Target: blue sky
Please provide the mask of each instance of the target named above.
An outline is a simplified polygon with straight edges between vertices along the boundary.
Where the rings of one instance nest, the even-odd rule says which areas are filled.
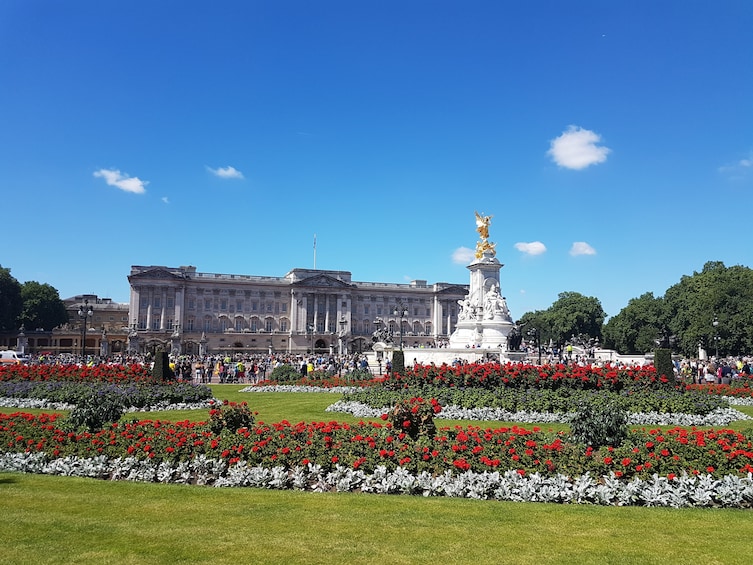
[[[711,260],[752,266],[753,178],[753,3],[746,1],[529,2],[418,0],[343,1],[145,2],[7,0],[0,5],[0,184],[4,209],[1,263],[19,280],[53,284],[63,298],[89,292],[127,303],[130,265],[195,265],[199,271],[280,276],[297,267],[348,270],[359,281],[469,283],[468,257],[477,240],[474,211],[493,216],[489,234],[502,264],[501,284],[513,316],[549,307],[564,290],[598,297],[608,315],[616,315],[631,299],[649,291],[658,295]]]

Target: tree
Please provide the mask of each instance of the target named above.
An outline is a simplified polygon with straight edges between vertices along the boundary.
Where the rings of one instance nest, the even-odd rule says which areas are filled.
[[[10,269],[3,268],[0,264],[0,331],[14,331],[18,329],[19,325],[19,319],[22,309],[21,284],[11,275]]]
[[[545,317],[549,324],[549,329],[556,343],[563,343],[567,341],[573,336],[587,336],[591,338],[602,337],[602,328],[606,315],[599,300],[594,297],[588,297],[576,292],[563,292],[547,311]]]
[[[666,307],[662,297],[655,298],[652,292],[648,292],[637,298],[631,299],[626,307],[608,321],[603,328],[604,340],[604,347],[608,349],[614,349],[621,354],[644,354],[655,349],[655,341],[667,323]]]
[[[602,338],[602,328],[606,315],[599,300],[594,297],[588,297],[576,292],[563,292],[548,310],[529,312],[523,315],[518,323],[525,339],[527,332],[534,328],[538,330],[543,346],[550,341],[561,345],[570,340],[573,335],[578,336],[586,335],[591,338]]]
[[[64,304],[60,298],[57,290],[49,284],[41,284],[35,281],[28,281],[21,286],[21,295],[23,302],[23,306],[20,318],[21,323],[28,329],[39,329],[50,330],[68,321],[68,315]]]
[[[753,351],[753,326],[750,322],[750,314],[753,310],[753,270],[743,266],[726,267],[722,262],[707,262],[700,273],[694,272],[692,276],[683,276],[679,282],[667,290],[664,297],[666,304],[670,331],[678,337],[678,349],[688,355],[694,355],[699,343],[704,343],[707,349],[718,349],[720,356],[739,355]],[[719,325],[714,326],[715,319]]]

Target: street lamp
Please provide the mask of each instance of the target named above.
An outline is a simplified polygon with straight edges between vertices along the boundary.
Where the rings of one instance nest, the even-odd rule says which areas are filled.
[[[393,311],[393,315],[397,317],[399,316],[400,322],[399,331],[400,329],[400,350],[404,349],[403,348],[403,321],[409,314],[408,310],[401,301],[399,301]]]
[[[715,316],[713,321],[712,324],[714,328],[714,332],[715,352],[715,356],[717,359],[719,355],[718,353],[718,349],[719,337],[717,327],[718,329],[719,322],[717,317]]]
[[[313,324],[308,324],[307,328],[310,333],[311,343],[311,353],[313,356],[314,352],[314,330],[315,328]]]
[[[88,299],[85,299],[83,304],[79,307],[78,314],[79,318],[83,321],[82,331],[82,335],[81,354],[83,362],[85,363],[86,353],[86,333],[87,323],[88,319],[92,317],[93,313],[92,306],[88,304]]]

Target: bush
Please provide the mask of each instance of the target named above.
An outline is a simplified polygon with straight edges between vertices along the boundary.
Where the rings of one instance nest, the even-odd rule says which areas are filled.
[[[175,376],[173,371],[170,367],[168,353],[164,351],[157,351],[155,355],[155,361],[152,374],[155,379],[159,381],[164,381],[173,380]]]
[[[392,373],[401,375],[405,373],[404,351],[400,350],[394,350],[392,357]]]
[[[581,403],[578,411],[571,417],[571,436],[574,441],[595,448],[606,446],[617,447],[628,437],[627,414],[614,403],[585,402]]]
[[[213,408],[210,411],[209,427],[213,433],[219,434],[226,429],[233,433],[243,428],[249,428],[254,425],[255,419],[246,402],[236,403],[225,400],[221,407]]]
[[[394,429],[402,431],[414,440],[421,436],[429,438],[433,438],[436,433],[436,426],[433,420],[435,414],[441,412],[441,407],[436,399],[426,400],[420,397],[414,397],[409,399],[399,401],[389,413],[389,418]]]
[[[284,383],[297,382],[302,376],[300,370],[290,365],[283,364],[273,369],[268,380],[282,384]]]
[[[656,368],[657,375],[661,382],[665,382],[663,378],[666,378],[666,384],[674,387],[676,378],[675,380],[674,366],[672,362],[670,349],[660,348],[655,350],[654,357],[654,365]]]
[[[81,427],[85,427],[91,432],[97,431],[103,429],[105,424],[117,422],[123,414],[124,407],[118,396],[110,394],[100,394],[93,392],[83,399],[82,399],[70,413],[66,421],[70,427],[77,429]]]

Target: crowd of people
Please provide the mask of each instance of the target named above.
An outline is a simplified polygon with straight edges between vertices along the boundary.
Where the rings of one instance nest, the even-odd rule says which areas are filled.
[[[391,363],[386,358],[384,364],[380,361],[377,367],[370,367],[365,355],[359,354],[340,355],[332,354],[230,354],[200,357],[196,356],[180,356],[170,361],[170,365],[178,379],[199,384],[224,383],[244,383],[255,384],[267,380],[276,366],[289,365],[299,371],[302,377],[318,372],[331,376],[342,376],[356,370],[372,371],[376,375],[391,373]],[[730,357],[721,359],[714,358],[709,360],[692,359],[674,360],[675,375],[690,384],[730,384],[741,378],[750,377],[753,371],[753,360],[749,357]],[[85,359],[71,354],[55,355],[29,355],[29,363],[34,364],[135,364],[151,365],[152,359],[147,355],[124,354],[111,356],[106,359],[90,356]],[[570,350],[556,351],[549,350],[543,361],[547,363],[561,363],[583,365],[591,364],[602,365],[607,363],[597,361],[585,354],[581,355]],[[614,366],[626,366],[646,363],[636,361],[628,363],[617,361],[608,363]],[[466,363],[467,361],[456,359],[452,364]],[[415,358],[413,364],[419,364]]]
[[[254,384],[267,380],[274,369],[282,365],[289,365],[300,371],[302,378],[314,372],[322,372],[330,376],[346,374],[357,369],[370,371],[366,356],[357,354],[343,355],[318,354],[314,355],[286,354],[217,354],[202,357],[185,355],[170,359],[170,366],[178,379],[199,384],[222,383],[245,383]],[[29,355],[29,364],[66,364],[93,365],[105,363],[112,364],[139,364],[151,366],[153,361],[150,355],[117,354],[104,358],[89,356],[85,358],[71,354]]]
[[[691,360],[685,360],[675,365],[678,375],[684,378],[687,382],[695,384],[730,384],[741,378],[750,377],[752,372],[751,359],[740,357],[738,358],[715,359],[702,361],[697,359]]]

